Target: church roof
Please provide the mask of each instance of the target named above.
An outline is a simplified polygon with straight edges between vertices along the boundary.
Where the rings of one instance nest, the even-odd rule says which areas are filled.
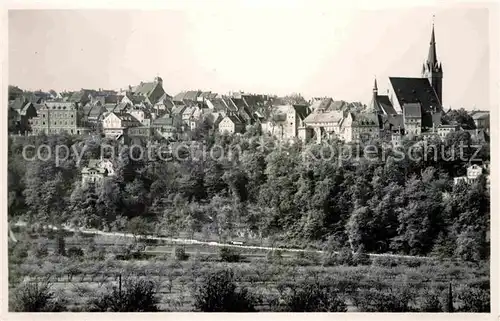
[[[385,114],[390,115],[397,114],[397,113],[392,104],[392,103],[387,95],[378,95],[377,97],[377,101],[379,105],[385,113]]]
[[[418,117],[418,118],[422,117],[422,111],[421,104],[419,103],[409,103],[403,105],[403,112],[405,117]]]
[[[438,111],[442,110],[441,104],[435,92],[428,79],[423,78],[389,77],[390,82],[400,106],[412,103],[420,103],[422,109],[422,113],[431,113],[434,107]]]

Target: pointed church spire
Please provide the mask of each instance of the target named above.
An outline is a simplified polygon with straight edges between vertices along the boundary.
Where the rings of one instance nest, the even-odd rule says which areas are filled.
[[[437,62],[436,46],[435,37],[434,26],[434,22],[433,20],[432,28],[430,44],[427,62],[431,67],[435,67]],[[434,20],[434,15],[433,18]]]
[[[374,83],[373,91],[375,94],[378,93],[377,80],[375,76]]]

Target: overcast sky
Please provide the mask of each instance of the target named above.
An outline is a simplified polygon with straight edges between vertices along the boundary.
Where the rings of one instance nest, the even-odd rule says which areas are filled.
[[[9,83],[30,89],[76,90],[82,88],[118,89],[144,81],[151,81],[158,74],[163,78],[165,91],[173,96],[181,90],[198,89],[224,93],[237,90],[249,92],[285,94],[298,91],[306,96],[328,96],[341,100],[369,102],[374,76],[378,79],[379,91],[386,91],[389,76],[419,77],[429,46],[433,14],[435,14],[435,28],[438,58],[442,63],[444,72],[443,89],[443,101],[445,106],[487,109],[494,103],[490,101],[488,10],[479,8],[415,8],[367,10],[314,6],[291,8],[268,7],[239,9],[235,7],[204,6],[199,9],[184,9],[155,11],[79,10],[70,11],[38,10],[9,11]]]

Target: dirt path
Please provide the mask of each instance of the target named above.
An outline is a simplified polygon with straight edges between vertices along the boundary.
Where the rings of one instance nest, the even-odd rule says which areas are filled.
[[[67,226],[63,226],[64,230],[72,232],[79,232],[87,234],[93,234],[98,235],[119,237],[134,238],[138,238],[164,241],[182,244],[195,244],[212,246],[217,247],[229,247],[245,249],[253,249],[269,251],[295,252],[322,253],[324,252],[320,250],[311,250],[292,248],[269,247],[263,246],[241,245],[237,245],[229,243],[209,242],[201,241],[192,239],[164,237],[149,235],[134,235],[130,233],[108,232],[92,229],[75,228]],[[427,260],[433,259],[430,257],[414,256],[391,254],[368,254],[372,257],[384,257],[403,258]],[[16,222],[14,226],[27,226],[27,222]],[[58,230],[57,226],[48,225],[47,227],[54,230]]]

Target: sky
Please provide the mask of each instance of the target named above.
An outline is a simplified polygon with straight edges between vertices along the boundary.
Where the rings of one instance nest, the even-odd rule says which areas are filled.
[[[164,89],[172,96],[183,90],[208,90],[221,93],[240,90],[247,92],[279,94],[300,93],[306,97],[327,96],[340,100],[370,102],[375,76],[378,82],[379,93],[388,90],[388,76],[419,77],[428,51],[432,24],[434,15],[438,59],[443,65],[443,103],[446,108],[489,109],[494,103],[490,96],[490,84],[489,11],[483,7],[458,7],[387,8],[375,10],[319,6],[296,7],[235,7],[207,6],[158,10],[10,10],[8,15],[9,37],[9,84],[32,90],[78,90],[82,88],[120,89],[144,81],[152,81],[156,75],[162,76]]]

